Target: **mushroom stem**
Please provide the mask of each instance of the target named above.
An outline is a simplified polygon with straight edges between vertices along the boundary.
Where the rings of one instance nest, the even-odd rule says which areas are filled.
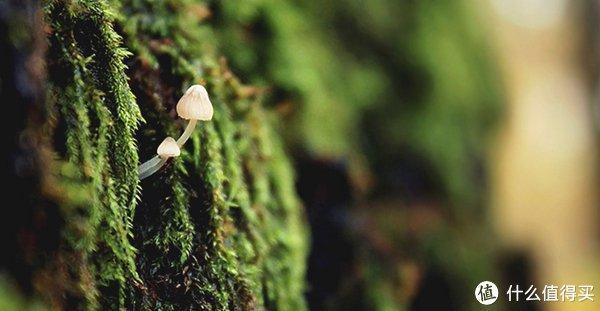
[[[154,166],[149,167],[144,171],[139,170],[139,179],[141,180],[153,174],[159,170],[166,162],[168,158],[162,158],[157,156],[159,160]],[[147,163],[153,160],[154,158],[146,162]]]
[[[160,162],[160,157],[159,155],[155,155],[154,157],[140,165],[138,168],[138,172],[140,175],[142,174],[150,168],[156,165]]]
[[[183,146],[187,140],[188,140],[192,133],[195,128],[197,121],[196,119],[190,119],[188,124],[185,130],[182,135],[178,138],[177,143],[179,147]]]

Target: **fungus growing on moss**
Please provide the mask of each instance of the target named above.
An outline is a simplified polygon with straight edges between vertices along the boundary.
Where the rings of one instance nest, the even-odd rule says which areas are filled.
[[[209,98],[208,93],[204,87],[200,85],[192,85],[186,92],[179,101],[176,107],[177,114],[183,119],[190,120],[184,132],[177,141],[177,144],[181,147],[188,139],[193,131],[198,120],[205,121],[211,121],[213,114],[213,109],[212,104]]]
[[[180,99],[176,107],[178,116],[189,121],[183,134],[179,137],[177,141],[170,137],[166,138],[157,149],[157,155],[142,164],[138,168],[139,178],[143,179],[151,175],[160,169],[166,162],[169,157],[180,156],[180,149],[189,138],[195,127],[198,120],[207,121],[211,120],[213,115],[213,108],[206,89],[200,85],[192,85]]]
[[[139,166],[138,171],[141,180],[157,172],[167,161],[170,158],[178,157],[181,153],[181,150],[173,137],[167,137],[160,144],[156,150],[157,155],[145,163]]]
[[[168,159],[172,157],[176,157],[180,155],[180,149],[176,141],[171,137],[166,137],[157,149],[157,154],[154,158],[140,166],[139,171],[139,176],[141,180],[151,175],[157,171],[165,164]],[[152,161],[152,163],[156,162],[156,164],[152,165],[144,165]],[[153,159],[158,159],[157,162]]]

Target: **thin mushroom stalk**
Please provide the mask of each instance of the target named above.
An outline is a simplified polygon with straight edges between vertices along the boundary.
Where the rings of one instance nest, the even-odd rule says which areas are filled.
[[[182,147],[189,138],[193,132],[195,128],[197,122],[198,121],[194,119],[190,119],[189,122],[181,136],[178,138],[177,142],[178,146]]]
[[[140,175],[140,177],[142,173],[155,166],[160,162],[161,158],[157,155],[145,162],[138,167],[138,172]]]
[[[144,170],[139,169],[139,179],[142,180],[148,177],[158,171],[166,163],[167,159],[165,158],[158,158],[159,160],[154,166],[150,166],[148,167]]]
[[[212,104],[208,96],[208,93],[204,87],[200,85],[193,85],[186,91],[177,104],[176,109],[178,116],[189,121],[182,135],[175,141],[169,137],[163,141],[163,145],[167,139],[171,139],[179,149],[185,144],[193,132],[198,120],[207,121],[211,120],[213,115],[213,109]],[[145,162],[138,167],[139,178],[143,179],[157,172],[166,162],[166,158],[162,157],[159,152],[158,155]]]

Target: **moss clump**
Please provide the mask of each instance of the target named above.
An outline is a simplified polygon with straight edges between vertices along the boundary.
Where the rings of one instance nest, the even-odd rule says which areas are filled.
[[[49,112],[42,135],[51,143],[53,155],[47,158],[49,171],[40,196],[51,198],[58,208],[59,246],[55,252],[43,254],[41,267],[33,272],[31,281],[46,303],[57,309],[157,309],[164,310],[205,309],[209,310],[304,309],[304,264],[307,248],[303,216],[294,189],[294,174],[276,131],[277,117],[262,107],[263,91],[241,83],[219,57],[213,26],[204,22],[208,7],[192,1],[180,0],[159,1],[141,0],[103,1],[81,0],[50,0],[44,2],[43,10],[48,27],[47,76],[47,97],[43,105]],[[215,120],[200,125],[179,158],[170,162],[158,173],[140,183],[137,174],[138,159],[150,157],[161,139],[168,135],[176,137],[185,125],[174,114],[175,103],[187,87],[195,83],[206,84],[215,107]]]
[[[81,199],[72,204],[63,204],[63,215],[66,225],[64,232],[67,260],[73,256],[78,258],[73,264],[65,263],[79,277],[81,293],[91,305],[124,306],[126,288],[140,281],[136,270],[135,249],[130,242],[132,231],[132,218],[139,192],[137,172],[138,158],[134,135],[141,118],[141,114],[127,83],[123,60],[130,54],[121,47],[121,40],[112,27],[106,3],[93,1],[48,1],[45,7],[48,23],[52,28],[48,58],[49,93],[47,105],[53,110],[52,120],[55,131],[54,145],[65,163],[62,170],[68,169],[69,182],[63,183],[66,174],[59,174],[58,180],[67,196],[72,196],[79,188],[86,187],[85,199]]]

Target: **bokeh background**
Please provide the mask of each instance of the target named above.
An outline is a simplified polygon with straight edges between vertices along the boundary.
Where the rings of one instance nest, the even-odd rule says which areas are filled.
[[[284,118],[286,137],[296,161],[299,192],[306,206],[312,231],[308,297],[311,308],[368,309],[462,309],[479,307],[472,292],[481,280],[493,280],[503,295],[509,284],[536,285],[540,292],[545,284],[597,284],[600,278],[597,155],[599,100],[600,25],[598,1],[537,0],[371,1],[334,0],[285,2],[264,0],[235,3],[225,1],[217,5],[212,20],[220,33],[229,64],[243,79],[272,90],[270,102]],[[524,302],[499,307],[529,309],[597,309],[597,304],[545,304]]]

